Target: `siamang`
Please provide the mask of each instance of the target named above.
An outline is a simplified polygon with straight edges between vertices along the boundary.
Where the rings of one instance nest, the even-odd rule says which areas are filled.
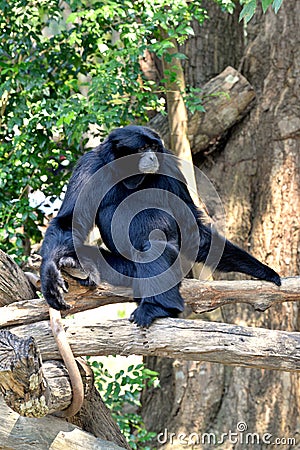
[[[188,190],[185,179],[179,167],[179,160],[165,148],[158,134],[147,127],[131,125],[113,130],[100,146],[82,156],[73,172],[59,213],[51,222],[46,232],[42,248],[41,282],[43,295],[50,306],[61,311],[69,307],[62,294],[68,290],[60,270],[65,267],[85,274],[86,279],[77,279],[81,284],[94,285],[103,280],[112,284],[132,287],[134,298],[138,305],[129,319],[140,326],[148,326],[158,317],[175,317],[183,311],[184,303],[179,291],[181,281],[195,262],[202,262],[214,269],[224,272],[239,272],[281,285],[280,277],[275,271],[217,233],[212,226],[205,224],[201,212],[195,205]],[[99,229],[104,246],[86,245],[87,236],[95,224]]]

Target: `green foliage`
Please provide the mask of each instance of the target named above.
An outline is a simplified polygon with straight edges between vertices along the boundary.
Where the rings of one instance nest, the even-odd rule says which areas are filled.
[[[244,19],[246,23],[249,22],[255,13],[257,6],[257,0],[241,0],[240,2],[243,6],[239,19],[241,20]],[[261,0],[261,3],[264,14],[270,6],[274,9],[275,13],[277,13],[281,6],[283,0]]]
[[[25,242],[39,242],[44,218],[42,213],[29,205],[29,191],[40,190],[46,195],[57,196],[66,182],[74,163],[83,152],[87,141],[87,132],[91,124],[97,124],[98,134],[103,138],[112,128],[134,122],[143,125],[148,119],[149,110],[165,112],[164,88],[145,78],[139,64],[146,51],[154,52],[158,57],[185,59],[182,53],[170,55],[169,50],[174,44],[174,40],[181,44],[194,33],[190,23],[195,18],[201,23],[208,17],[199,0],[188,2],[180,0],[70,0],[63,2],[59,0],[0,0],[0,246],[18,260],[22,258]],[[244,6],[241,16],[248,21],[253,14],[257,5],[254,0],[243,0]],[[191,89],[186,96],[187,103],[192,111],[204,109]],[[271,5],[277,12],[282,0],[261,0],[264,11]],[[214,0],[225,10],[233,12],[234,0]],[[176,81],[176,71],[165,72],[163,81]]]
[[[236,3],[234,0],[216,0],[216,2],[220,5],[223,10],[231,14],[235,11],[234,10]]]
[[[122,433],[123,433],[132,449],[145,450],[149,450],[147,444],[156,434],[146,431],[142,418],[137,412],[140,405],[140,396],[142,389],[146,386],[157,386],[158,382],[158,373],[146,368],[143,364],[133,365],[129,366],[127,371],[121,370],[113,376],[104,367],[102,362],[92,361],[91,365],[93,369],[95,377],[95,384],[100,393],[105,403],[111,411],[113,417],[118,424]],[[127,412],[130,408],[133,412]]]
[[[205,112],[205,109],[203,105],[203,100],[201,96],[202,94],[202,89],[189,87],[184,95],[184,99],[186,106],[192,114],[196,112],[197,111],[201,112]]]
[[[47,195],[57,196],[71,173],[59,163],[63,160],[69,163],[69,170],[83,152],[87,140],[85,136],[90,124],[98,124],[99,133],[104,136],[113,128],[133,122],[146,123],[149,110],[164,111],[163,90],[144,77],[140,67],[140,60],[147,49],[160,57],[167,52],[174,38],[181,44],[192,34],[191,21],[195,17],[201,22],[207,17],[200,0],[186,3],[182,0],[142,0],[133,1],[125,0],[70,0],[64,3],[57,0],[0,0],[0,126],[0,247],[20,260],[23,253],[23,243],[29,236],[32,242],[38,242],[41,238],[40,226],[43,222],[43,215],[29,205],[28,192],[39,189]],[[160,31],[165,31],[163,40]],[[62,5],[69,7],[62,10]]]

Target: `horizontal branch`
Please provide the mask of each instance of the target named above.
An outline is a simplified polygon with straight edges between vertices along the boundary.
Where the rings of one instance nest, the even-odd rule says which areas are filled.
[[[300,301],[300,277],[282,278],[282,284],[280,288],[268,282],[253,280],[231,281],[216,281],[204,282],[196,280],[186,279],[182,282],[181,292],[186,302],[192,309],[195,314],[213,310],[217,308],[228,304],[247,303],[253,306],[256,310],[263,311],[275,304],[290,301]],[[84,288],[68,277],[69,291],[65,298],[72,308],[63,314],[70,314],[99,307],[108,304],[129,302],[133,301],[131,289],[116,287],[103,283],[95,289]],[[0,328],[16,325],[41,321],[49,318],[49,311],[46,303],[42,298],[17,302],[1,308],[0,321]]]
[[[240,366],[291,371],[300,371],[300,334],[296,333],[263,329],[196,320],[164,319],[157,320],[147,329],[138,327],[127,320],[114,320],[98,321],[94,319],[83,322],[81,318],[77,320],[76,318],[66,320],[66,331],[73,352],[75,356],[89,355],[94,356],[114,354],[123,355],[152,355],[192,360],[202,360]],[[33,324],[15,327],[10,331],[23,338],[33,335],[36,340],[44,360],[60,358],[58,350],[52,337],[49,322],[45,321]]]
[[[195,313],[199,313],[211,311],[222,306],[240,303],[246,303],[252,306],[256,311],[263,311],[276,304],[288,301],[300,301],[300,277],[289,277],[281,279],[282,285],[278,287],[269,282],[257,280],[217,281],[202,282],[197,280],[185,280],[182,286],[181,293]]]

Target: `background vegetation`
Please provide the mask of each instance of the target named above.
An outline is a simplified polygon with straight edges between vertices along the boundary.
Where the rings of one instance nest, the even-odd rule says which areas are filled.
[[[67,180],[74,163],[83,152],[90,136],[89,129],[93,125],[93,133],[102,138],[113,128],[135,122],[143,125],[149,118],[149,112],[166,112],[164,81],[173,82],[177,74],[171,70],[165,73],[159,83],[146,79],[140,64],[147,50],[158,57],[185,59],[183,53],[167,54],[176,41],[180,45],[194,32],[190,22],[195,19],[201,24],[208,16],[200,0],[191,2],[158,0],[121,1],[73,0],[66,1],[54,0],[0,0],[0,100],[0,247],[20,262],[30,251],[30,245],[42,239],[40,228],[44,221],[43,214],[35,205],[30,205],[29,192],[40,190],[47,196],[58,196]],[[249,19],[255,11],[256,1],[248,1],[240,16]],[[229,12],[233,12],[234,2],[230,0],[217,0],[220,7]],[[191,86],[191,94],[186,96],[193,110],[202,105],[192,103],[195,91]],[[281,1],[261,0],[265,10],[271,3],[277,9]]]

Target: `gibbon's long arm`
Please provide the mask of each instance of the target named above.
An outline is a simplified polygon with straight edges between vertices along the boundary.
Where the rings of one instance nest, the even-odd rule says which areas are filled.
[[[64,300],[63,293],[67,291],[67,287],[65,282],[61,275],[59,261],[64,257],[70,257],[76,260],[77,258],[74,246],[72,224],[73,226],[73,214],[76,202],[81,190],[89,181],[97,169],[101,167],[102,161],[100,154],[95,149],[83,155],[78,162],[70,179],[62,205],[57,215],[50,223],[47,229],[40,252],[42,257],[42,262],[40,271],[41,281],[41,289],[44,297],[49,305],[55,309],[61,310],[65,310],[70,307]],[[80,227],[81,238],[83,243],[93,225],[93,219],[86,215],[84,226]]]

